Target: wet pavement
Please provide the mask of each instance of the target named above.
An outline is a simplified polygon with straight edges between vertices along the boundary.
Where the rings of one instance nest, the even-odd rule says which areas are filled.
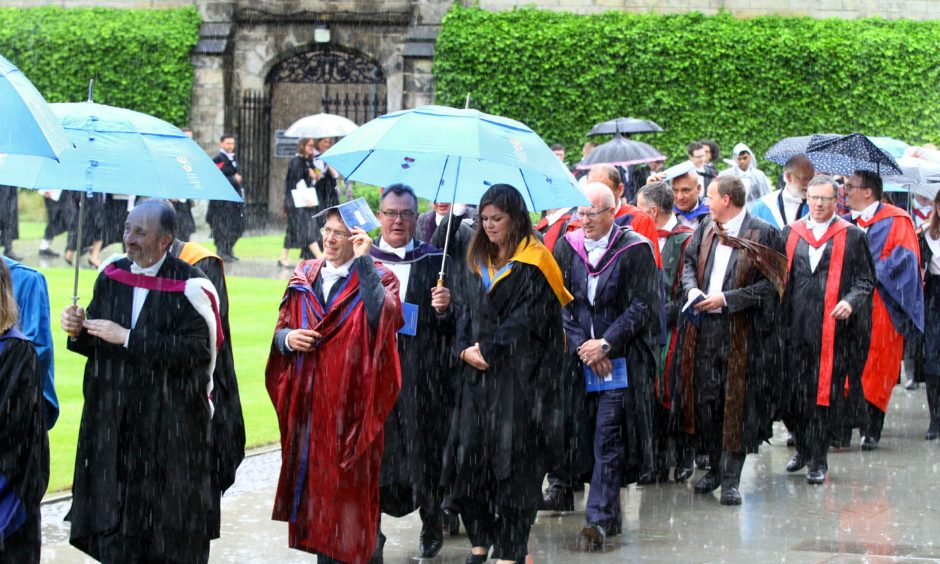
[[[940,537],[936,533],[936,513],[940,506],[940,441],[924,442],[927,419],[924,389],[912,392],[896,387],[879,450],[862,453],[855,435],[853,447],[829,454],[830,471],[824,486],[807,485],[803,471],[789,476],[783,469],[793,450],[785,446],[786,431],[779,425],[772,445],[764,445],[759,454],[747,458],[740,487],[745,500],[741,507],[719,506],[718,492],[703,496],[692,493],[693,482],[622,489],[624,534],[610,539],[602,552],[586,553],[576,540],[584,519],[584,495],[576,496],[576,511],[565,514],[541,512],[533,528],[529,548],[534,562],[596,563],[641,560],[651,562],[911,562],[940,561]],[[279,463],[279,451],[250,456],[240,467],[236,483],[224,496],[222,538],[212,543],[211,563],[316,562],[313,555],[287,549],[287,525],[270,519]],[[43,562],[91,562],[67,544],[68,526],[62,520],[70,502],[47,503],[43,509],[44,533]],[[420,523],[416,513],[398,520],[383,515],[382,528],[388,539],[385,550],[386,563],[415,561]],[[461,564],[470,550],[463,530],[459,536],[446,537],[443,551],[433,562]]]

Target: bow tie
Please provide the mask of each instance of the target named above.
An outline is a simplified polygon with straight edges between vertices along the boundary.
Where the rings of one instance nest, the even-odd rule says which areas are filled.
[[[380,244],[379,246],[382,251],[398,256],[400,259],[404,259],[407,252],[407,246],[396,248],[390,246],[386,244]]]
[[[130,269],[133,274],[140,274],[148,276],[156,276],[158,268],[157,264],[152,265],[149,267],[143,268],[132,261]]]
[[[813,230],[820,227],[824,227],[828,228],[831,223],[832,219],[822,223],[818,223],[808,217],[806,220],[807,229]]]
[[[325,262],[321,268],[321,272],[324,276],[334,280],[348,277],[349,273],[349,266],[345,265],[338,267],[332,266],[329,262]]]
[[[598,240],[594,240],[586,238],[584,241],[585,250],[589,253],[595,250],[602,249],[606,249],[608,245],[609,240],[609,236],[606,236]]]

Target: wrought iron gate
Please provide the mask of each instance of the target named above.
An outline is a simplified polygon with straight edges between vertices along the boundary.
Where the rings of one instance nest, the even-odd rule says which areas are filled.
[[[246,91],[243,96],[238,117],[237,148],[237,157],[243,179],[243,187],[245,194],[247,227],[252,228],[264,225],[267,219],[267,194],[270,165],[269,154],[271,115],[271,104],[269,96],[265,92],[253,91]]]

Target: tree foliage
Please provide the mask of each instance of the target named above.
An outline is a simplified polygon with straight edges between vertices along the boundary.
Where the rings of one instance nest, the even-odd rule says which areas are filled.
[[[461,107],[468,92],[474,108],[524,121],[550,143],[562,142],[577,154],[593,124],[620,116],[655,120],[666,132],[638,137],[662,150],[673,161],[685,158],[685,144],[694,139],[715,139],[727,158],[734,143],[745,142],[760,156],[782,137],[824,132],[887,135],[913,143],[937,140],[940,118],[940,22],[872,19],[852,20],[767,16],[740,20],[724,12],[711,17],[696,13],[676,15],[614,13],[578,15],[526,8],[501,13],[457,6],[445,17],[437,42],[434,75],[438,103]]]
[[[195,8],[160,10],[40,7],[23,9],[0,7],[0,53],[20,68],[49,102],[73,102],[86,100],[89,79],[95,79],[94,100],[100,103],[127,108],[153,115],[178,125],[185,125],[189,117],[193,76],[190,52],[199,39],[200,18]]]

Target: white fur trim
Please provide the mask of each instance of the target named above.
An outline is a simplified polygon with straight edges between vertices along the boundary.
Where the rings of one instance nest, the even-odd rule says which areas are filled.
[[[105,260],[101,262],[98,268],[98,273],[103,273],[104,271],[109,265],[126,258],[126,254],[113,254],[112,256]]]
[[[207,323],[209,331],[210,356],[210,364],[208,369],[209,381],[206,392],[210,410],[210,418],[214,413],[214,406],[210,398],[214,385],[213,376],[217,354],[217,330],[216,313],[209,298],[205,292],[209,292],[213,296],[217,307],[219,302],[216,290],[210,281],[204,278],[190,278],[186,280],[184,294],[191,304]]]

